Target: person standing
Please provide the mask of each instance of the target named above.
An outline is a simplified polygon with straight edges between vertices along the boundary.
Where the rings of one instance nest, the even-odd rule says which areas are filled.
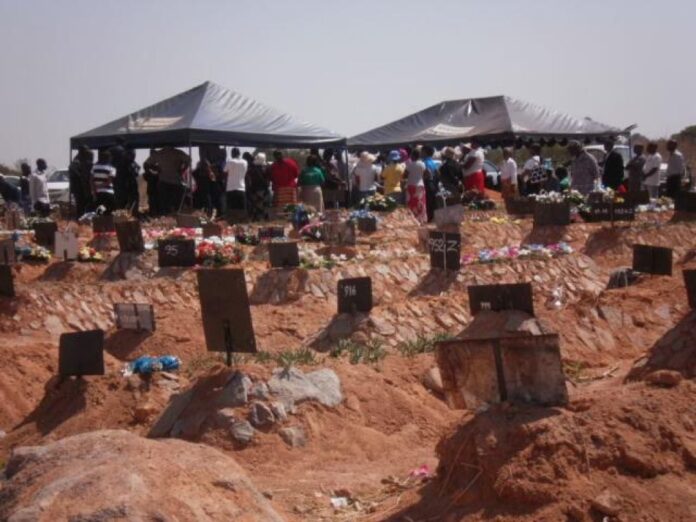
[[[403,196],[401,184],[405,171],[405,166],[401,161],[401,156],[398,150],[392,150],[387,157],[387,163],[381,174],[384,190],[384,195],[390,197],[399,203],[403,204]]]
[[[503,161],[500,168],[501,192],[503,199],[515,198],[518,194],[518,179],[517,164],[514,159],[512,150],[509,148],[503,148]]]
[[[105,215],[111,215],[115,207],[115,194],[114,185],[117,173],[111,162],[111,152],[108,150],[103,150],[99,152],[97,164],[93,165],[91,176],[91,189],[97,208],[103,207]]]
[[[420,154],[419,149],[415,148],[411,151],[410,160],[406,165],[405,170],[407,190],[407,205],[414,215],[420,224],[426,224],[428,219],[426,208],[426,197],[424,179],[424,174],[426,170],[424,162],[420,160]]]
[[[612,189],[616,191],[623,182],[624,174],[624,165],[623,158],[619,152],[614,147],[614,140],[608,140],[604,145],[606,153],[603,166],[602,182],[604,186]]]
[[[670,139],[667,143],[667,149],[670,154],[667,166],[666,179],[666,195],[669,197],[674,199],[681,190],[684,177],[686,172],[683,154],[678,149],[678,144],[676,140]]]
[[[93,163],[93,153],[85,146],[83,145],[78,148],[78,152],[69,167],[69,180],[70,192],[75,202],[76,219],[85,214],[91,203],[91,191],[89,186],[89,182]]]
[[[300,188],[300,199],[302,203],[312,207],[319,213],[324,213],[324,208],[323,197],[321,187],[326,179],[324,172],[318,165],[319,155],[308,155],[306,162],[306,166],[301,172],[298,179],[298,184]]]
[[[483,170],[484,154],[478,141],[474,139],[471,143],[465,144],[461,149],[467,152],[463,159],[463,166],[462,164],[464,187],[465,191],[477,191],[481,196],[485,196],[485,175]]]
[[[646,159],[644,152],[644,146],[641,144],[635,144],[633,147],[633,158],[627,163],[626,168],[628,172],[628,192],[633,193],[641,192],[643,181],[643,169]]]
[[[212,188],[215,178],[209,161],[205,158],[201,158],[192,174],[196,185],[196,191],[194,194],[194,208],[204,210],[208,216],[211,216],[213,211]]]
[[[30,192],[30,178],[32,173],[30,165],[27,163],[22,163],[20,166],[21,175],[20,179],[21,205],[24,213],[27,217],[31,213],[32,207]]]
[[[226,192],[227,212],[235,211],[239,215],[246,212],[246,189],[245,182],[248,165],[246,160],[240,157],[240,150],[234,146],[231,151],[231,159],[225,164],[226,184]]]
[[[161,214],[166,215],[174,212],[178,212],[182,205],[186,194],[186,182],[185,184],[186,172],[190,165],[190,159],[188,155],[181,150],[171,147],[165,147],[157,151],[151,151],[149,160],[151,164],[157,164],[159,169],[157,179],[157,195],[159,210]]]
[[[439,181],[445,191],[450,193],[449,199],[460,202],[462,193],[462,171],[461,166],[457,160],[455,150],[450,147],[445,147],[442,151],[442,155],[443,161],[439,168]]]
[[[533,144],[530,148],[531,155],[524,164],[521,176],[524,181],[525,195],[534,194],[539,193],[546,178],[541,159],[541,147],[537,144]]]
[[[287,205],[293,205],[297,203],[297,180],[299,176],[299,168],[296,162],[290,158],[285,158],[279,149],[273,152],[274,160],[271,166],[271,176],[274,195],[274,204],[276,208],[282,209]]]
[[[150,149],[150,155],[143,164],[143,168],[144,172],[143,176],[145,180],[147,188],[148,206],[148,215],[151,217],[155,217],[160,215],[160,206],[158,202],[158,187],[160,167],[156,160],[156,153],[155,149]]]
[[[658,151],[657,143],[651,141],[647,146],[647,156],[643,168],[643,182],[650,195],[650,199],[657,199],[659,196],[659,173],[662,162],[662,158]]]
[[[568,143],[568,151],[573,159],[571,166],[571,189],[576,190],[585,196],[594,190],[599,178],[599,168],[596,159],[581,146],[580,142],[573,140]]]
[[[140,167],[136,161],[136,154],[134,149],[128,148],[125,153],[123,168],[125,172],[125,182],[124,189],[125,193],[124,202],[124,208],[128,209],[134,217],[139,215],[140,197],[138,186],[138,182]],[[118,178],[118,169],[117,176]]]
[[[364,151],[360,155],[358,162],[353,169],[353,173],[354,182],[358,188],[360,200],[375,194],[379,171],[374,165],[375,157],[368,152]]]
[[[47,217],[50,213],[50,202],[47,181],[47,166],[44,159],[37,159],[36,164],[37,168],[32,174],[29,181],[30,196],[33,210],[42,217]]]
[[[265,154],[259,151],[253,159],[253,164],[249,166],[247,173],[246,186],[250,204],[249,209],[249,216],[252,221],[269,220],[269,211],[270,182],[271,176]]]

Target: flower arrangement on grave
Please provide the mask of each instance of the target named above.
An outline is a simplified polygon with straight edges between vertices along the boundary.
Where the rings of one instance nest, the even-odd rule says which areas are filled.
[[[521,219],[512,219],[506,216],[501,216],[499,217],[495,216],[488,219],[490,223],[499,225],[510,224],[516,224],[516,225],[521,223]]]
[[[259,244],[259,240],[258,235],[254,233],[249,229],[245,227],[237,227],[235,230],[235,239],[237,243],[245,245],[249,245],[253,246]]]
[[[159,237],[156,239],[161,240],[184,240],[195,239],[196,233],[195,229],[189,228],[175,228],[165,232]]]
[[[302,238],[307,239],[311,241],[321,241],[323,238],[323,224],[320,222],[312,222],[305,225],[299,229],[299,233]]]
[[[564,200],[569,202],[572,205],[576,206],[581,204],[585,202],[585,198],[578,190],[570,189],[572,190],[567,190],[562,193]]]
[[[219,238],[208,238],[200,241],[196,247],[196,252],[197,262],[203,266],[214,267],[219,267],[231,264],[237,264],[241,262],[243,258],[243,251],[233,243],[225,241]]]
[[[358,207],[372,211],[391,212],[397,208],[397,202],[390,197],[379,193],[374,194],[374,195],[363,198],[358,205]]]
[[[80,262],[103,262],[104,260],[102,254],[95,249],[90,247],[85,247],[80,248],[78,252],[77,260]]]
[[[25,230],[31,230],[35,224],[42,223],[50,223],[54,221],[50,218],[38,217],[21,217],[19,224],[19,228]]]
[[[294,211],[292,212],[290,220],[294,229],[297,230],[301,230],[305,225],[309,224],[312,218],[316,215],[316,211],[313,207],[306,205],[300,204],[296,205]]]
[[[537,194],[530,194],[529,198],[533,200],[539,204],[549,204],[562,203],[567,200],[562,193],[554,192],[547,192],[543,191]]]
[[[376,215],[371,212],[367,209],[363,208],[364,209],[358,209],[351,212],[348,219],[352,221],[357,221],[360,219],[377,219]]]
[[[520,247],[512,246],[490,249],[482,249],[476,254],[469,254],[462,256],[461,262],[464,265],[506,262],[520,259],[524,260],[537,259],[546,260],[573,253],[572,247],[568,244],[563,242],[548,245],[534,244],[528,244]]]
[[[50,251],[44,247],[36,245],[27,245],[25,246],[20,246],[15,248],[15,253],[18,258],[22,260],[33,261],[44,263],[48,263],[52,256]]]
[[[328,269],[339,266],[347,261],[347,257],[343,254],[339,255],[331,255],[327,257],[322,256],[311,250],[306,250],[301,253],[300,264],[301,267],[307,269],[318,269],[323,268]]]
[[[635,211],[638,213],[648,213],[646,212],[662,213],[674,210],[674,204],[673,200],[667,197],[663,196],[651,201],[648,205],[637,205]]]
[[[477,210],[481,211],[494,210],[496,206],[495,202],[476,191],[466,191],[462,196],[461,200],[463,205],[470,210]]]

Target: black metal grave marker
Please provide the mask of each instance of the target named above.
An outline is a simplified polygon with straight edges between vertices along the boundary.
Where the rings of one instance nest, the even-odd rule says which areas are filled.
[[[197,272],[202,318],[206,343],[208,351],[221,351],[227,353],[227,364],[231,366],[231,356],[232,352],[253,353],[257,351],[245,278],[244,269],[204,269]]]
[[[299,266],[300,262],[298,247],[298,243],[293,241],[291,242],[272,242],[268,243],[268,247],[270,264],[272,268],[290,268]]]
[[[15,255],[15,245],[14,241],[10,238],[6,239],[0,240],[0,265],[9,265],[14,264],[16,260]]]
[[[192,267],[196,265],[196,258],[195,241],[192,239],[167,239],[158,241],[158,263],[160,267]]]
[[[50,221],[48,222],[42,222],[34,223],[33,227],[35,238],[37,244],[53,251],[55,236],[55,232],[58,230],[57,223]]]
[[[438,268],[446,270],[459,270],[461,262],[461,235],[457,233],[451,233],[435,231],[431,231],[429,235],[428,246],[431,268]]]
[[[260,227],[258,230],[258,237],[259,241],[269,240],[276,239],[280,239],[285,237],[285,231],[284,227],[278,226],[270,226],[266,227]]]
[[[469,305],[471,315],[475,315],[483,310],[497,311],[510,310],[519,310],[534,316],[533,293],[531,283],[518,283],[516,284],[504,284],[476,285],[468,287]]]
[[[371,310],[373,305],[372,292],[372,283],[370,277],[359,277],[339,280],[337,286],[338,310],[338,314],[360,312],[367,313]]]
[[[657,275],[672,275],[672,248],[650,246],[646,245],[633,245],[633,257],[632,270],[639,272]]]
[[[144,252],[144,244],[140,222],[134,220],[124,221],[114,223],[120,250],[122,252],[132,252],[139,253]]]
[[[60,336],[59,347],[59,375],[64,377],[73,376],[81,377],[87,375],[105,375],[103,350],[104,346],[104,330],[93,330],[80,332],[65,333]]]
[[[566,226],[570,224],[570,206],[569,202],[565,201],[564,202],[550,203],[538,203],[534,205],[534,226]]]
[[[10,265],[0,265],[0,296],[8,297],[11,298],[15,297],[14,283],[12,269]]]
[[[155,321],[154,310],[152,304],[120,303],[114,304],[114,310],[116,325],[118,329],[122,329],[153,332],[155,331]]]
[[[106,233],[110,233],[115,231],[115,223],[113,215],[98,215],[93,218],[92,223],[93,234]]]

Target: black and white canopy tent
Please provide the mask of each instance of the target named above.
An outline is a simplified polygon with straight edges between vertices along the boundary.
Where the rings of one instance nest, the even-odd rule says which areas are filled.
[[[232,146],[293,148],[317,147],[321,148],[345,146],[346,140],[343,136],[314,124],[300,120],[212,82],[206,82],[189,90],[71,138],[71,149],[75,149],[81,145],[98,148],[114,145],[119,137],[123,137],[130,148],[146,148],[167,146],[186,147],[210,144]]]
[[[631,128],[622,130],[587,118],[580,119],[527,102],[504,96],[463,99],[442,102],[393,122],[354,136],[348,139],[348,147],[353,150],[364,148],[385,149],[410,144],[453,145],[476,138],[485,144],[497,145],[517,141],[557,141],[571,139],[589,139],[593,141],[627,134]]]

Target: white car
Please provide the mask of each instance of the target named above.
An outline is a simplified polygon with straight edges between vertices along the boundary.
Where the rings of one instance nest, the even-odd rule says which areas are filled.
[[[58,169],[47,175],[47,182],[50,202],[54,204],[59,203],[69,203],[70,199],[69,178],[69,171],[65,169]]]

